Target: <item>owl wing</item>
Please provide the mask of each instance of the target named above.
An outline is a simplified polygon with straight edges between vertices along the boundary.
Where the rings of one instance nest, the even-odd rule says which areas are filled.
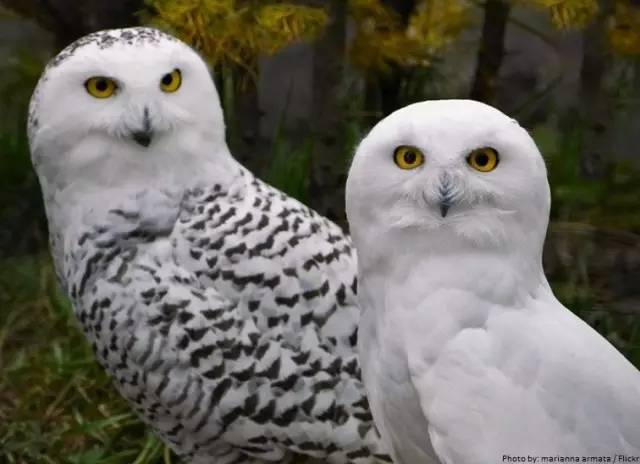
[[[120,215],[131,218],[131,227],[119,227],[129,239],[134,236],[143,242],[126,246],[118,238],[97,236],[90,240],[102,247],[97,260],[95,252],[84,253],[84,274],[95,274],[82,291],[82,302],[76,305],[81,322],[100,361],[114,379],[117,387],[144,419],[183,456],[190,459],[217,458],[216,463],[261,461],[285,462],[299,454],[341,463],[390,462],[382,453],[364,393],[355,348],[358,310],[355,304],[355,269],[349,239],[335,226],[286,196],[264,185],[234,191],[222,191],[216,188],[197,190],[184,197],[172,227],[155,228],[167,236],[153,236],[154,231],[135,231],[140,221],[135,211]]]
[[[363,398],[356,357],[340,357],[319,341],[313,329],[300,328],[300,339],[291,344],[264,333],[244,303],[231,301],[212,288],[202,287],[195,275],[168,261],[159,265],[143,260],[126,263],[116,257],[104,280],[92,292],[90,310],[81,314],[80,319],[86,331],[99,330],[104,344],[96,347],[98,359],[114,379],[119,390],[164,439],[188,456],[220,454],[219,458],[245,455],[280,462],[293,452],[320,457],[341,454],[346,462],[371,453],[364,446],[367,440],[374,441],[372,426],[366,402]],[[122,266],[126,266],[126,286],[118,285]]]
[[[428,439],[442,462],[459,464],[501,462],[504,455],[521,456],[611,456],[615,454],[637,455],[640,451],[640,374],[617,350],[585,323],[553,299],[553,301],[531,301],[531,307],[525,310],[501,312],[495,317],[490,317],[485,328],[470,328],[460,331],[443,349],[437,361],[428,365],[417,350],[410,351],[409,362],[412,383],[419,396],[421,410],[428,421]]]

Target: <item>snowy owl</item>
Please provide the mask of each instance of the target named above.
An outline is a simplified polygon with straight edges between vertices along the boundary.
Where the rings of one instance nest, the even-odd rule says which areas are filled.
[[[356,305],[356,258],[349,238],[334,224],[261,181],[237,163],[226,147],[223,117],[217,93],[204,61],[183,42],[151,28],[133,28],[98,32],[82,38],[61,52],[46,68],[32,98],[28,128],[33,162],[41,183],[49,223],[52,252],[57,273],[96,356],[120,392],[144,420],[183,458],[193,463],[235,463],[298,462],[305,456],[333,463],[387,463],[368,408],[355,350],[359,312]]]
[[[358,255],[359,299],[362,310],[359,338],[360,363],[374,419],[397,464],[489,464],[513,462],[523,457],[604,457],[640,455],[640,373],[616,349],[555,299],[542,270],[542,250],[549,217],[550,195],[544,162],[533,140],[517,122],[491,107],[475,101],[447,100],[418,103],[399,110],[378,124],[359,146],[350,169],[347,185],[347,214]],[[614,461],[552,461],[548,462],[610,462]]]

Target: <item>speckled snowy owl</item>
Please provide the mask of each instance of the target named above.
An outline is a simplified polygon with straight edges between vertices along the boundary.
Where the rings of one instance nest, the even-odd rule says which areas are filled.
[[[613,346],[555,299],[542,270],[542,249],[549,218],[550,196],[544,162],[533,140],[519,124],[492,107],[474,101],[446,100],[420,103],[401,109],[378,124],[358,147],[347,181],[347,213],[358,255],[359,298],[362,311],[359,338],[363,378],[376,424],[398,464],[500,464],[521,457],[578,457],[579,462],[620,462],[619,455],[640,457],[640,373]],[[546,462],[578,462],[574,460],[555,460]]]
[[[359,312],[355,304],[356,260],[350,240],[336,225],[259,180],[235,161],[226,147],[223,117],[216,90],[203,60],[185,44],[152,28],[134,28],[94,33],[75,42],[50,61],[30,102],[29,133],[33,163],[39,176],[46,206],[56,271],[99,362],[113,379],[117,388],[147,423],[184,459],[199,464],[299,462],[306,456],[333,463],[382,463],[390,460],[381,450],[363,391],[355,349]]]

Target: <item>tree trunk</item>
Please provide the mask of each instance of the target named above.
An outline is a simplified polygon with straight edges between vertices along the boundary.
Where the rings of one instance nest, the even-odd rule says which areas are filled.
[[[374,115],[380,113],[385,116],[396,110],[405,104],[401,97],[401,90],[403,85],[406,80],[408,73],[406,68],[396,63],[391,63],[389,72],[379,74],[368,79],[367,88],[368,86],[367,97],[365,100],[365,110],[367,114]],[[417,5],[417,0],[382,0],[383,5],[396,12],[400,18],[402,27],[407,28],[411,17]]]
[[[258,89],[256,79],[258,70],[256,65],[254,75],[250,75],[246,70],[238,67],[233,69],[233,98],[229,131],[231,151],[239,162],[258,175],[264,168],[265,160],[264,153],[257,154],[258,144],[260,136],[260,120],[262,113],[259,107]]]
[[[311,206],[320,213],[335,221],[342,226],[347,226],[344,205],[344,184],[346,179],[347,161],[344,132],[343,109],[341,103],[342,96],[346,42],[346,30],[347,2],[343,0],[330,0],[324,3],[329,12],[330,21],[323,34],[316,42],[314,46],[313,79],[314,148],[311,161],[311,176],[309,190]]]
[[[414,10],[416,6],[416,0],[382,0],[382,4],[387,7],[392,9],[401,17],[403,24],[407,25],[410,17]]]
[[[406,70],[404,67],[394,63],[391,66],[390,72],[378,76],[378,84],[380,95],[380,102],[382,114],[384,116],[388,115],[403,106],[405,102],[401,99],[401,89],[403,84],[406,79]]]
[[[600,12],[594,21],[583,31],[583,53],[580,74],[579,117],[580,129],[582,133],[580,166],[581,172],[586,178],[598,179],[603,177],[606,172],[606,163],[610,148],[609,138],[613,119],[613,113],[612,102],[607,93],[604,81],[605,75],[610,66],[612,59],[606,40],[606,21],[610,12],[606,7],[602,6]]]
[[[484,20],[482,34],[478,52],[476,71],[470,95],[471,99],[482,101],[490,104],[495,102],[496,92],[500,68],[503,60],[505,49],[505,35],[507,22],[511,6],[504,0],[487,0],[484,9]]]

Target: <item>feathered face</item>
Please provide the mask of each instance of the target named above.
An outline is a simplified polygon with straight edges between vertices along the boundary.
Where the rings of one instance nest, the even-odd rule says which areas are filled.
[[[494,108],[478,102],[461,100],[444,100],[419,103],[399,110],[380,122],[361,143],[354,158],[347,183],[347,211],[353,234],[381,240],[387,232],[417,230],[419,239],[430,241],[436,246],[463,241],[474,246],[491,246],[515,243],[524,235],[535,234],[535,241],[542,243],[547,226],[550,198],[544,162],[530,136],[516,122]]]
[[[153,29],[134,28],[99,32],[80,39],[55,57],[45,71],[32,99],[29,130],[33,158],[36,165],[57,175],[63,173],[67,176],[97,174],[106,170],[116,175],[141,166],[147,169],[157,163],[187,163],[190,150],[205,152],[210,148],[224,143],[224,123],[217,93],[204,62],[191,48],[174,38]]]

